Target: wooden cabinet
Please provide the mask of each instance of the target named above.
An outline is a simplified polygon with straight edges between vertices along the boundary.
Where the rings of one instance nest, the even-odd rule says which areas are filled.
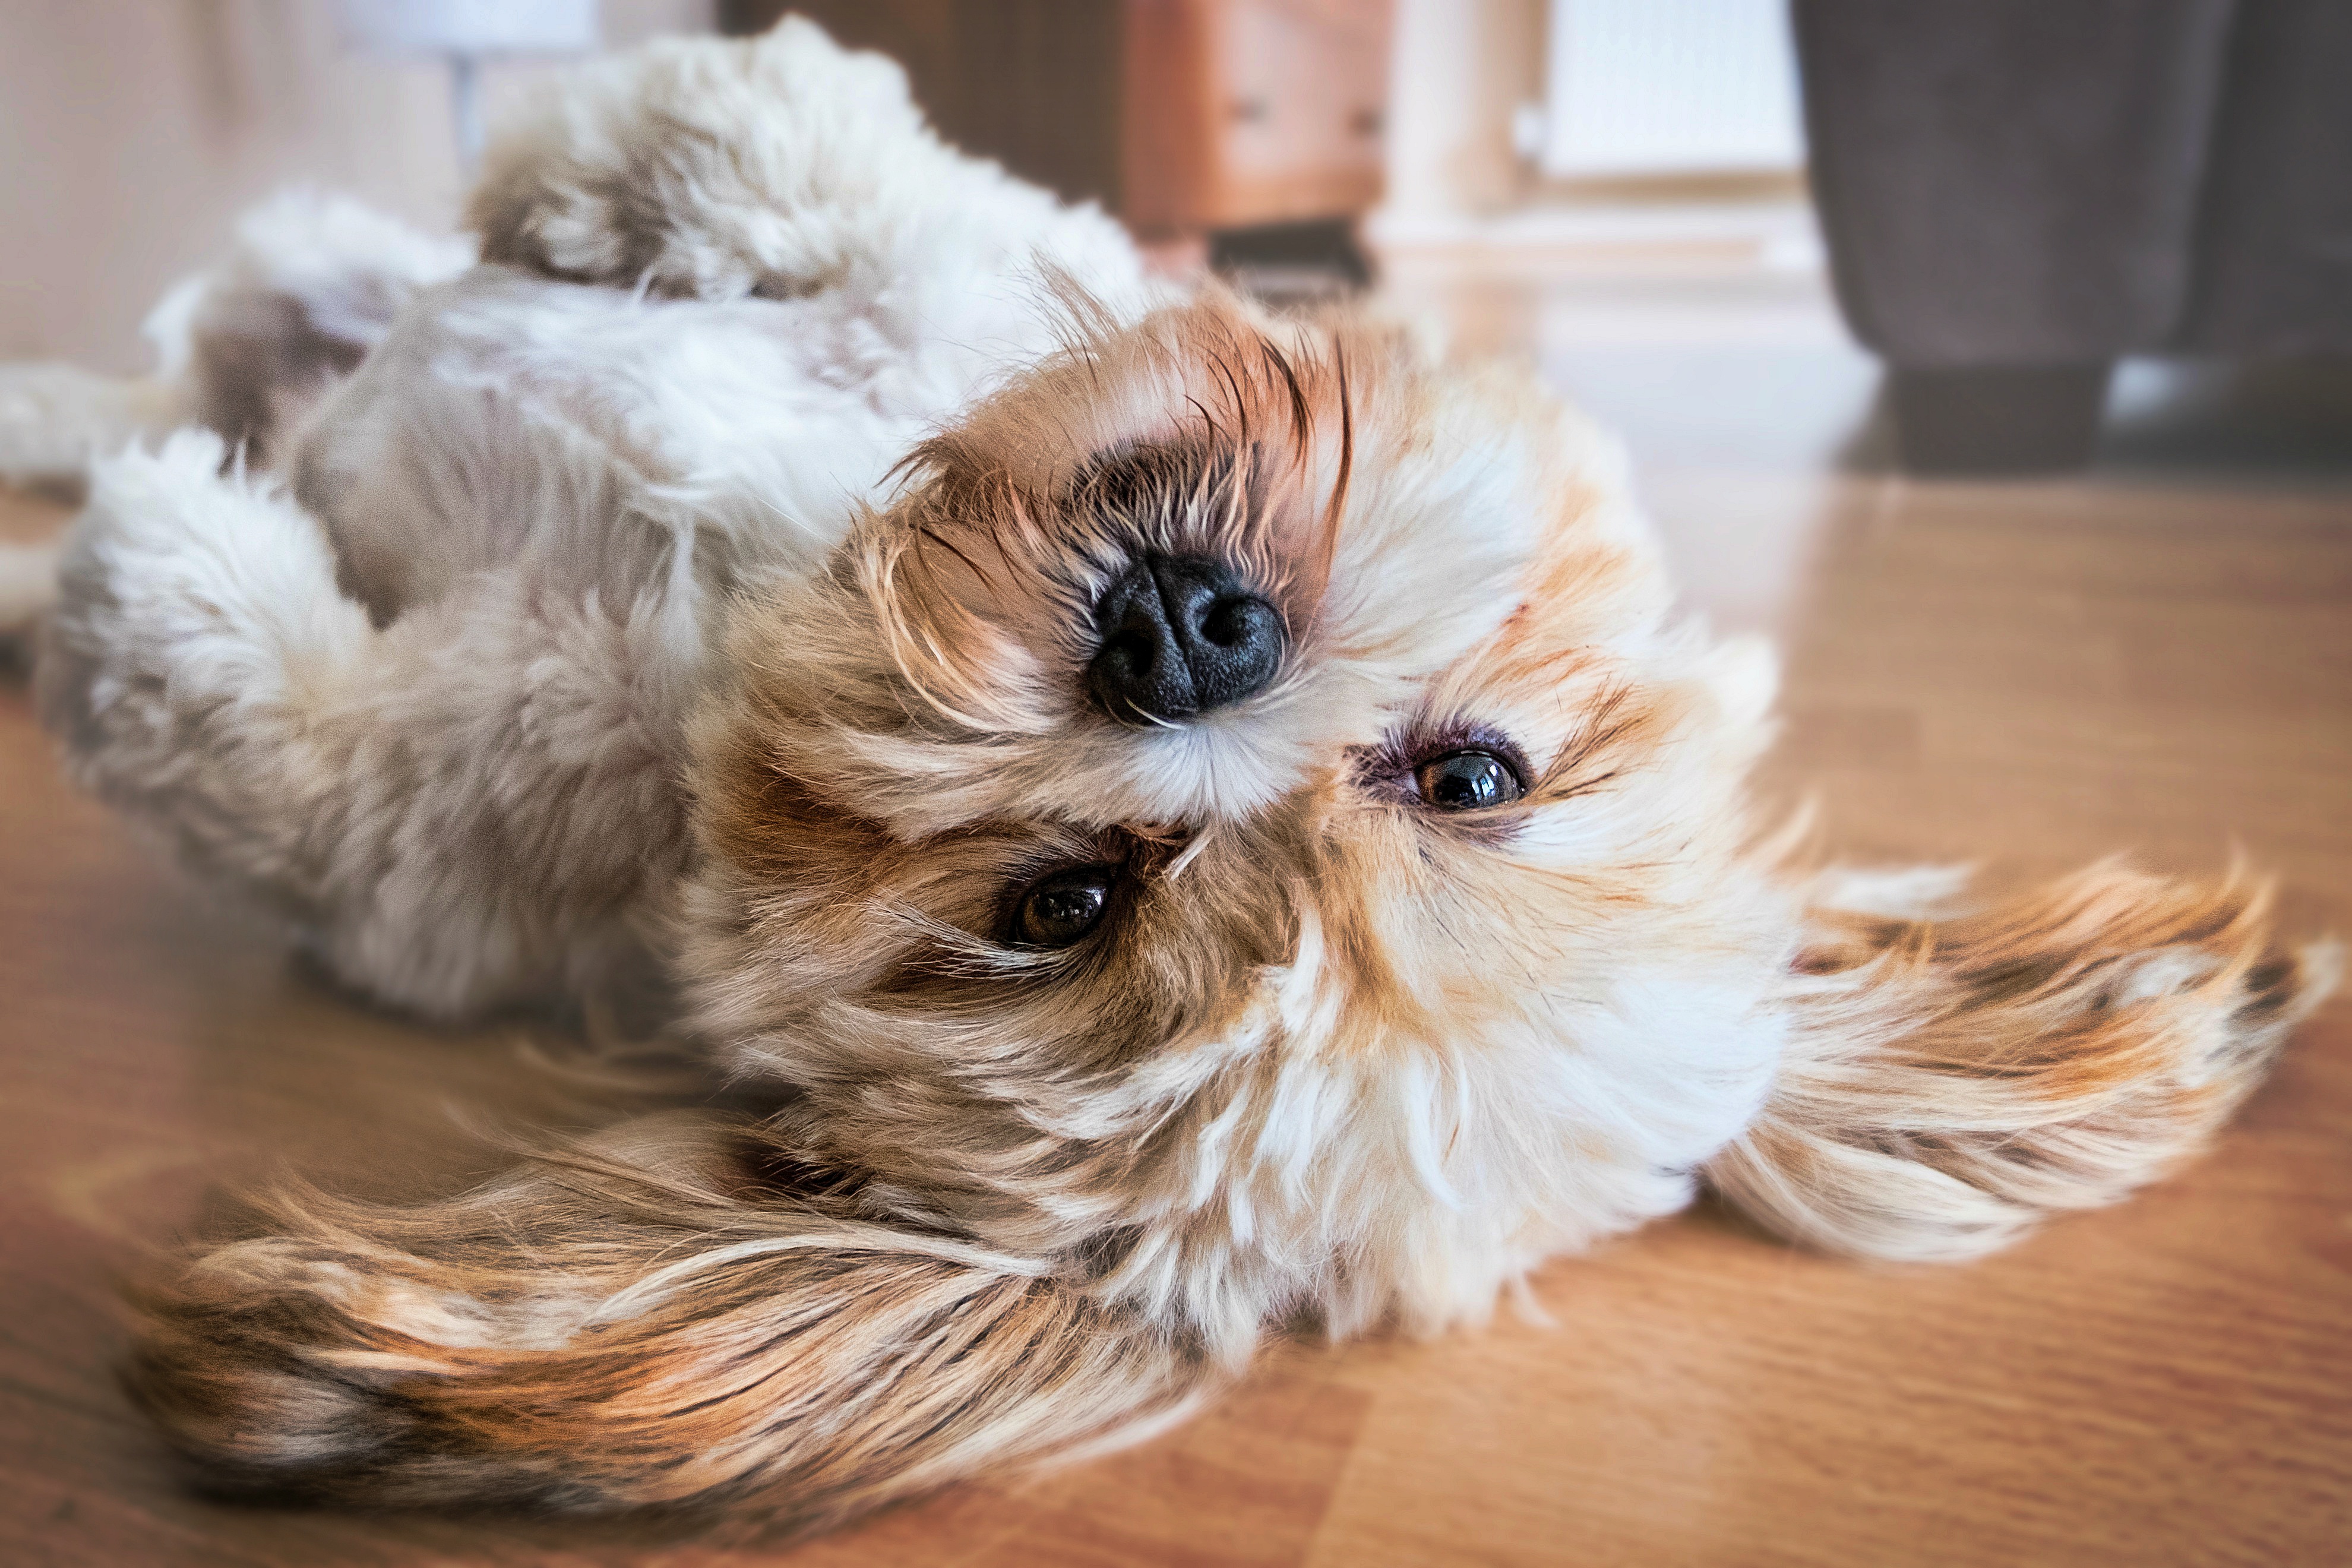
[[[731,0],[723,12],[730,31],[759,31],[789,8],[814,17],[844,43],[887,52],[906,65],[918,99],[948,138],[1074,198],[1099,199],[1145,238],[1168,239],[1247,227],[1346,220],[1371,206],[1381,196],[1391,9],[1391,0]]]
[[[1391,6],[1339,0],[1127,0],[1121,214],[1141,234],[1179,233],[1349,216],[1370,207],[1381,196]]]

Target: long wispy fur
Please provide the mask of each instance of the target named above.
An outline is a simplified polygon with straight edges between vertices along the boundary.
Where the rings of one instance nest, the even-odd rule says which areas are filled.
[[[1068,1289],[1039,1260],[1003,1256],[948,1234],[864,1219],[848,1195],[814,1186],[764,1128],[716,1116],[675,1113],[549,1153],[483,1188],[432,1206],[394,1211],[289,1189],[257,1206],[252,1221],[272,1234],[216,1249],[142,1299],[152,1326],[130,1368],[131,1386],[155,1419],[225,1487],[430,1503],[456,1497],[581,1510],[736,1501],[782,1526],[813,1529],[991,1466],[1132,1433],[1179,1414],[1212,1374],[1197,1346]]]
[[[2210,886],[2166,880],[2109,862],[2021,898],[1939,914],[1816,907],[1789,998],[1795,1024],[1773,1097],[1758,1121],[1707,1167],[1710,1181],[1738,1206],[1790,1238],[1856,1256],[1955,1262],[2008,1245],[2050,1215],[2111,1205],[2191,1159],[2258,1083],[2293,1026],[2334,987],[2339,958],[2329,945],[2286,954],[2270,942],[2267,888],[2240,876]]]
[[[475,208],[489,264],[411,296],[356,366],[247,466],[204,432],[102,466],[67,555],[40,682],[77,774],[379,997],[442,1016],[522,999],[598,1004],[617,975],[772,1110],[759,1119],[667,1115],[559,1148],[459,1198],[398,1209],[296,1192],[144,1287],[132,1387],[169,1437],[217,1480],[342,1499],[627,1508],[728,1501],[812,1526],[989,1468],[1145,1433],[1240,1371],[1276,1324],[1430,1331],[1481,1319],[1538,1264],[1682,1207],[1704,1183],[1792,1239],[1868,1257],[1962,1258],[2161,1175],[2200,1147],[2327,984],[2326,956],[2280,951],[2247,884],[2178,885],[2106,866],[2028,899],[1975,906],[1931,876],[1802,876],[1757,847],[1746,775],[1770,737],[1771,658],[1675,618],[1659,554],[1609,441],[1517,374],[1440,367],[1370,318],[1276,318],[1214,289],[1171,300],[1144,285],[1117,229],[951,153],[923,130],[893,71],[794,22],[754,44],[671,46],[554,90],[492,155]],[[1105,592],[1140,559],[1213,560],[1279,618],[1279,663],[1248,696],[1179,721],[1108,706],[1089,683]],[[1026,889],[1076,867],[1104,889],[1100,925],[1059,949],[1018,939]],[[1508,772],[1517,793],[1479,811],[1439,810],[1422,770],[1465,750]]]

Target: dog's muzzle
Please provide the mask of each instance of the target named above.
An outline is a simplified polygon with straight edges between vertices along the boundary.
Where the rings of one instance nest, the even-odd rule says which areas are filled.
[[[1152,555],[1142,558],[1114,583],[1096,605],[1100,646],[1087,672],[1089,689],[1107,712],[1126,723],[1180,721],[1240,700],[1264,689],[1278,671],[1286,635],[1282,616],[1273,604],[1252,591],[1230,565],[1208,558]]]

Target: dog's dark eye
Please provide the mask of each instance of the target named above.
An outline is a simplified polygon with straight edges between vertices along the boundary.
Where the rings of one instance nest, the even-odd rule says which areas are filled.
[[[1526,794],[1523,783],[1510,764],[1494,752],[1477,750],[1461,750],[1420,763],[1415,773],[1420,796],[1425,803],[1441,810],[1462,811],[1485,809],[1517,801]]]
[[[1052,949],[1069,946],[1085,938],[1099,924],[1107,910],[1118,868],[1111,866],[1088,866],[1058,872],[1033,885],[1022,896],[1012,922],[1012,940],[1020,946]]]

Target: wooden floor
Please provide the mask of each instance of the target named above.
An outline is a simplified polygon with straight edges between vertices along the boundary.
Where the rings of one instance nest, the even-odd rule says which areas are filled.
[[[790,1553],[795,1564],[2290,1563],[2352,1561],[2352,1009],[2325,1010],[2210,1161],[2125,1208],[2059,1225],[2005,1257],[1965,1269],[1859,1268],[1773,1247],[1702,1211],[1546,1270],[1537,1290],[1549,1326],[1516,1320],[1443,1342],[1289,1348],[1217,1412],[1154,1446],[1016,1485],[968,1489]],[[1785,641],[1788,725],[1769,786],[1818,796],[1831,842],[1858,858],[1983,858],[2014,871],[2055,870],[2122,847],[2166,868],[2218,868],[2237,847],[2282,876],[2294,925],[2352,932],[2352,468],[2317,436],[2223,389],[2126,385],[2136,413],[2093,476],[2062,482],[1914,484],[1878,471],[1869,365],[1839,340],[1814,278],[1621,279],[1522,266],[1506,277],[1459,266],[1399,267],[1397,291],[1477,347],[1528,353],[1625,431],[1698,608]],[[196,1220],[208,1186],[283,1158],[373,1191],[497,1163],[469,1127],[595,1114],[530,1065],[514,1033],[433,1034],[361,1010],[295,973],[266,938],[219,918],[59,778],[20,682],[0,685],[0,1563],[750,1563],[776,1556],[760,1544],[645,1527],[225,1508],[186,1493],[115,1391],[113,1281],[145,1245]]]

